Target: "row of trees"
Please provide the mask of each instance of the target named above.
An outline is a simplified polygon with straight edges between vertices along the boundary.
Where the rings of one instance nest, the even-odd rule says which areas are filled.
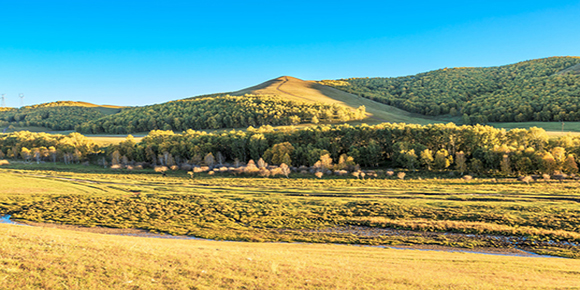
[[[244,164],[251,160],[264,159],[267,163],[277,165],[284,163],[291,166],[315,166],[324,155],[326,162],[340,164],[360,164],[367,167],[383,166],[430,170],[456,170],[460,172],[517,174],[550,173],[558,172],[575,173],[578,169],[576,161],[580,155],[580,137],[566,136],[550,140],[544,130],[539,128],[506,130],[485,126],[459,126],[452,124],[416,125],[387,123],[371,126],[329,125],[315,126],[299,129],[274,130],[271,126],[264,126],[257,129],[251,127],[244,131],[232,131],[220,133],[212,133],[190,130],[177,134],[172,131],[155,130],[138,142],[130,136],[124,142],[101,149],[94,142],[75,132],[66,136],[41,133],[20,132],[0,135],[0,156],[30,160],[45,160],[80,161],[91,157],[95,160],[101,160],[105,156],[114,163],[144,162],[153,165],[175,166],[186,165]]]
[[[88,133],[101,133],[122,134],[138,132],[146,132],[159,129],[181,131],[191,129],[245,128],[249,126],[274,125],[288,125],[304,123],[335,122],[343,122],[362,119],[366,116],[364,106],[355,111],[340,105],[331,105],[320,103],[302,103],[285,100],[280,97],[251,95],[239,96],[228,96],[210,96],[193,98],[154,105],[127,109],[120,113],[84,123],[76,127],[77,132]]]
[[[373,126],[363,125],[315,126],[297,130],[275,130],[267,126],[258,129],[250,128],[245,131],[233,131],[216,134],[189,130],[179,134],[168,131],[153,131],[138,143],[131,138],[107,149],[109,155],[116,152],[130,160],[166,165],[162,162],[169,156],[174,164],[208,165],[204,159],[210,153],[218,163],[242,163],[262,158],[270,164],[286,164],[296,166],[314,166],[326,153],[334,163],[349,161],[367,167],[383,166],[430,170],[456,170],[461,172],[521,174],[565,172],[575,173],[580,152],[580,138],[567,136],[550,140],[544,130],[539,128],[506,130],[485,126],[457,126],[453,124],[415,125],[386,123]]]
[[[8,134],[0,134],[0,159],[5,158],[22,159],[26,161],[47,161],[54,162],[61,161],[66,163],[70,163],[74,162],[78,163],[98,154],[101,149],[95,142],[79,133],[72,133],[67,135],[40,133],[34,133],[26,131],[21,131]]]
[[[325,81],[321,83],[352,93],[415,113],[434,116],[444,115],[461,116],[465,124],[482,124],[490,122],[553,121],[580,121],[580,74],[556,74],[564,69],[580,63],[580,57],[553,57],[522,62],[499,67],[442,69],[405,77],[391,78],[356,78],[333,81]]]

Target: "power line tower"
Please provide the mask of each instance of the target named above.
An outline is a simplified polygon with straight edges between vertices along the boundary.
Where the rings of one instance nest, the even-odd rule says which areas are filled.
[[[2,107],[3,107],[7,106],[5,104],[5,94],[2,94]]]
[[[20,93],[19,95],[21,102],[21,107],[25,106],[24,105],[24,100],[23,102],[24,98],[24,94]]]

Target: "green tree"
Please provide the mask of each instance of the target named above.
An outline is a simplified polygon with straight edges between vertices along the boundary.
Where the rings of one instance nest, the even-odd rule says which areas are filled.
[[[428,149],[424,149],[426,150],[421,151],[420,156],[422,166],[428,170],[432,170],[431,169],[434,163],[434,159],[432,151]]]

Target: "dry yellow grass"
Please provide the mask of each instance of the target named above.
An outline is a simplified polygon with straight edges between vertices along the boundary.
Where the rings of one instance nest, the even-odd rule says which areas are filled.
[[[549,258],[532,258],[429,251],[388,249],[340,245],[278,244],[223,242],[192,240],[174,240],[106,235],[49,228],[40,228],[0,224],[0,285],[5,289],[212,289],[220,288],[235,289],[467,289],[499,289],[562,288],[573,289],[580,284],[580,260]]]
[[[108,136],[107,136],[85,135],[88,137],[88,138],[96,142],[99,146],[115,145],[126,140],[127,136],[128,135]],[[139,142],[141,141],[143,137],[134,137],[135,142]]]
[[[320,102],[330,104],[339,104],[355,109],[362,105],[364,105],[369,116],[363,121],[367,123],[398,122],[422,124],[440,123],[444,121],[435,118],[431,119],[425,116],[415,114],[387,105],[383,104],[361,97],[327,86],[318,83],[314,81],[306,81],[287,76],[283,76],[246,89],[230,93],[232,95],[256,94],[267,95],[277,95],[294,101],[307,102]]]

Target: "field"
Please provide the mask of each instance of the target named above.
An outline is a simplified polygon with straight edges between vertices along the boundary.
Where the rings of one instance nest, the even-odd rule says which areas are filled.
[[[106,235],[49,228],[41,228],[0,224],[0,284],[13,289],[30,289],[34,288],[51,289],[210,289],[327,289],[525,289],[560,288],[575,289],[580,283],[580,260],[545,258],[536,258],[428,251],[388,249],[342,245],[220,242],[197,240],[174,240]]]
[[[505,123],[490,123],[491,126],[498,128],[503,128],[507,130],[518,128],[523,128],[525,129],[533,127],[537,127],[542,128],[548,132],[552,136],[562,136],[567,134],[576,135],[580,134],[580,122],[565,122],[564,126],[564,130],[562,130],[562,122],[507,122]]]
[[[580,216],[577,205],[577,183],[538,183],[527,185],[511,180],[477,180],[469,182],[438,176],[421,179],[409,172],[409,180],[364,180],[337,178],[316,179],[293,176],[289,178],[244,178],[200,175],[192,179],[182,172],[170,172],[166,178],[151,171],[113,173],[108,169],[94,167],[14,163],[0,170],[0,212],[35,226],[0,225],[0,280],[13,288],[86,289],[109,288],[244,288],[437,289],[445,288],[464,289],[530,288],[575,287],[580,283],[579,260],[537,257],[522,250],[544,254],[579,257],[577,246],[568,246],[580,240],[577,230]],[[151,233],[173,234],[180,239],[150,239]],[[237,240],[246,242],[224,242],[208,240],[192,240],[180,235],[190,235],[217,240]],[[508,235],[516,242],[509,244],[491,236]],[[366,247],[357,245],[383,245],[379,247]],[[107,234],[137,235],[132,237]]]
[[[418,245],[450,246],[468,249],[498,249],[511,252],[522,250],[543,254],[580,258],[580,252],[576,244],[580,241],[577,181],[557,182],[538,182],[528,185],[512,179],[480,179],[467,182],[457,178],[444,178],[436,176],[421,179],[409,171],[407,180],[389,179],[364,180],[330,177],[319,179],[295,175],[291,178],[248,178],[200,175],[191,179],[183,172],[170,172],[166,178],[151,171],[119,173],[97,167],[40,165],[40,170],[23,170],[31,165],[11,164],[12,169],[3,169],[0,186],[2,192],[0,212],[19,219],[37,222],[60,223],[89,227],[132,228],[176,235],[191,235],[210,239],[250,241],[319,242],[378,245]]]
[[[579,180],[537,180],[526,184],[513,178],[483,177],[466,180],[450,172],[405,171],[405,179],[383,175],[374,179],[332,176],[315,177],[309,174],[292,173],[289,177],[236,176],[225,173],[194,173],[191,177],[184,171],[170,171],[164,176],[152,170],[116,170],[90,165],[67,165],[49,162],[33,163],[14,160],[0,168],[0,217],[30,226],[0,225],[0,281],[15,288],[144,288],[320,288],[438,288],[469,289],[476,285],[481,289],[545,287],[555,286],[570,287],[578,285],[577,263],[580,256]]]
[[[127,136],[128,135],[85,135],[85,136],[94,141],[100,146],[104,147],[105,146],[113,144],[118,144],[121,142],[126,140]],[[140,142],[143,137],[138,135],[139,136],[134,136],[134,138],[136,142]]]

